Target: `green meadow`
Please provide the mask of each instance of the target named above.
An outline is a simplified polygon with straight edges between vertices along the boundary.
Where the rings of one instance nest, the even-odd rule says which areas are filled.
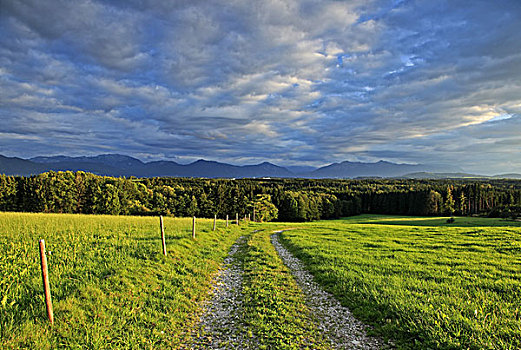
[[[212,277],[233,243],[241,235],[242,227],[224,228],[224,222],[219,221],[217,231],[212,231],[213,220],[197,220],[197,239],[191,238],[191,219],[164,218],[168,256],[163,256],[158,217],[89,216],[85,215],[0,213],[0,343],[4,349],[102,348],[106,349],[135,348],[143,349],[176,348],[189,341],[191,328],[197,320],[200,301],[207,296]],[[42,289],[38,244],[40,237],[46,241],[55,323],[52,328],[47,320]]]
[[[340,220],[291,225],[295,229],[282,232],[281,237],[285,245],[304,262],[319,283],[332,293],[360,319],[374,326],[377,334],[395,340],[400,349],[521,349],[521,223],[496,219],[470,218],[457,218],[454,224],[446,224],[446,218],[419,218],[364,215]]]
[[[373,326],[372,333],[394,341],[399,349],[521,349],[521,223],[497,219],[457,218],[454,224],[446,224],[446,218],[363,215],[344,219],[306,223],[253,223],[225,228],[223,221],[218,221],[217,230],[212,232],[213,220],[198,219],[196,240],[191,238],[191,219],[164,218],[168,256],[162,254],[158,217],[0,213],[0,344],[7,349],[101,348],[106,349],[136,348],[143,349],[189,348],[195,334],[203,300],[208,299],[212,278],[238,236],[246,235],[246,242],[236,256],[244,272],[241,317],[237,324],[258,348],[276,349],[329,348],[327,342],[318,331],[300,290],[270,243],[269,237],[274,230],[289,229],[280,234],[280,241],[300,258],[319,284],[333,294],[361,320]],[[52,327],[46,319],[39,260],[38,241],[41,237],[46,240],[55,323]]]

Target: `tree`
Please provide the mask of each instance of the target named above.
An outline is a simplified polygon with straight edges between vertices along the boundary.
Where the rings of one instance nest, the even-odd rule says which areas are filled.
[[[299,221],[303,221],[310,220],[309,217],[309,199],[307,195],[306,194],[298,193],[298,210],[296,219]]]
[[[463,191],[460,193],[459,202],[459,210],[461,214],[462,215],[466,214],[467,204],[467,199],[465,196],[464,192]]]
[[[118,194],[118,189],[113,185],[109,183],[105,183],[102,189],[98,189],[97,208],[96,213],[104,214],[117,215],[120,213],[121,207]]]
[[[194,195],[190,198],[191,197],[186,196],[185,199],[186,214],[190,217],[195,216],[197,216],[199,211],[198,204],[198,202]]]
[[[424,192],[421,201],[420,209],[418,215],[436,215],[440,213],[442,198],[441,194],[433,190],[428,191]]]
[[[256,219],[261,222],[270,221],[278,217],[278,210],[271,200],[271,196],[267,194],[258,194],[251,205],[255,210],[256,215]]]
[[[16,210],[15,204],[16,192],[16,183],[13,177],[4,175],[0,175],[0,211]]]
[[[443,206],[445,213],[449,214],[452,217],[454,213],[455,209],[455,202],[452,195],[452,191],[451,186],[447,186],[447,192],[444,204]]]
[[[168,213],[167,201],[165,197],[162,193],[157,190],[153,192],[152,202],[153,208],[155,212],[161,215],[167,215]]]
[[[278,204],[279,212],[279,218],[284,221],[295,221],[297,217],[298,213],[298,208],[297,193],[287,191],[282,194],[280,200]]]
[[[118,215],[121,210],[121,205],[119,200],[118,189],[113,185],[109,183],[96,184],[92,191],[92,213],[97,214],[103,214]]]

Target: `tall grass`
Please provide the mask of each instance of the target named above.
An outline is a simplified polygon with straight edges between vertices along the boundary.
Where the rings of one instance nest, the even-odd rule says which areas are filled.
[[[198,220],[196,241],[191,239],[191,219],[164,218],[168,256],[163,256],[158,218],[145,217],[91,216],[84,215],[0,213],[0,343],[3,348],[24,348],[39,349],[62,348],[178,348],[189,338],[189,331],[196,320],[200,301],[206,297],[212,277],[228,250],[244,228],[232,226],[225,230],[223,221],[219,222],[217,231],[212,231],[213,220]],[[46,319],[38,252],[38,241],[41,237],[46,240],[51,287],[55,316],[55,324],[52,328]]]
[[[376,326],[378,333],[396,340],[402,349],[520,349],[521,344],[521,230],[518,223],[481,219],[455,219],[460,228],[447,225],[439,218],[404,218],[376,216],[363,216],[345,220],[325,221],[303,225],[281,234],[282,241],[301,259],[321,284],[352,310],[357,317]]]

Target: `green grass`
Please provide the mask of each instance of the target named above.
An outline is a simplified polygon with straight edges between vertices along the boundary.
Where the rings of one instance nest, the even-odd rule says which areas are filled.
[[[237,255],[244,269],[244,329],[262,348],[273,349],[327,348],[327,343],[317,331],[301,292],[269,241],[270,231],[282,228],[296,228],[281,233],[281,241],[300,258],[320,283],[361,319],[375,326],[376,333],[395,340],[401,349],[521,349],[521,223],[497,219],[457,218],[454,224],[446,224],[446,218],[421,218],[366,215],[339,220],[296,224],[272,223],[224,227],[221,221],[216,232],[211,231],[212,220],[198,220],[197,240],[191,240],[191,219],[165,218],[168,257],[162,255],[158,218],[148,217],[88,216],[82,215],[0,213],[0,348],[13,349],[95,348],[117,349],[187,348],[200,311],[201,301],[207,298],[212,277],[233,243],[240,235],[249,234],[247,244]],[[50,279],[55,315],[55,324],[52,328],[46,319],[39,262],[38,241],[41,237],[46,240],[50,272]],[[251,234],[254,228],[265,230]]]
[[[518,222],[477,218],[457,218],[454,224],[445,224],[446,218],[420,218],[373,216],[366,215],[341,220],[292,225],[297,228],[281,234],[281,241],[302,260],[321,285],[331,292],[359,318],[376,326],[376,333],[396,340],[401,349],[521,349],[521,229]]]
[[[198,220],[196,241],[191,239],[191,219],[164,218],[168,256],[162,255],[158,218],[145,217],[91,216],[84,215],[0,213],[0,343],[4,349],[99,348],[111,349],[132,348],[178,348],[189,339],[188,331],[197,320],[201,299],[206,298],[212,277],[233,243],[245,228],[232,226],[227,230],[221,221],[216,232],[211,231],[213,220]],[[38,241],[41,237],[46,240],[51,288],[56,323],[51,327],[46,318],[39,261]]]
[[[303,295],[289,271],[278,255],[270,241],[271,231],[263,231],[254,233],[249,237],[246,248],[241,253],[241,259],[245,273],[243,284],[244,310],[246,329],[259,345],[255,348],[264,349],[329,349],[322,335],[318,332],[309,310],[305,305]]]
[[[479,226],[492,227],[521,227],[521,221],[516,221],[497,218],[467,217],[456,217],[454,223],[447,223],[448,217],[421,217],[399,216],[369,215],[362,215],[346,218],[343,220],[351,223],[366,224],[389,225],[422,226],[453,227],[475,227]]]

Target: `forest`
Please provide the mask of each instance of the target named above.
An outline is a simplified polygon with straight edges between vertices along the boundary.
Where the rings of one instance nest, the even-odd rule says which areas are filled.
[[[419,215],[433,216],[446,215],[476,215],[516,219],[521,215],[521,180],[427,180],[381,179],[344,180],[328,179],[228,179],[172,178],[122,178],[106,177],[83,172],[52,172],[26,177],[0,175],[0,211],[129,215],[166,215],[180,217],[193,216],[211,218],[215,215],[223,219],[227,214],[233,219],[237,213],[241,219],[257,208],[257,220],[302,221],[336,218],[367,213],[374,214]]]

